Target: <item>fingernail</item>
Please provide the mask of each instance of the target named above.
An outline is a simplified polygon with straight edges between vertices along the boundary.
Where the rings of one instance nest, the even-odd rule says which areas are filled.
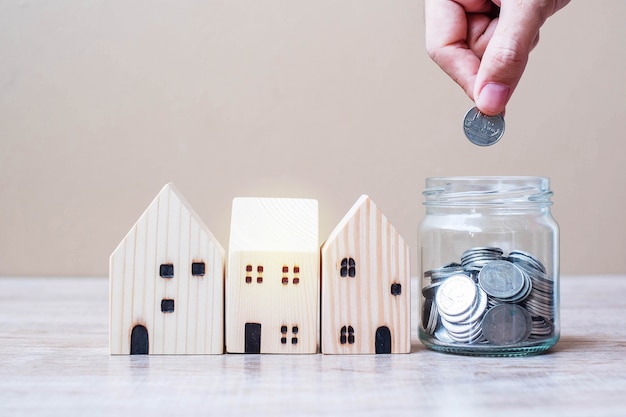
[[[504,111],[505,106],[509,96],[510,90],[509,86],[499,83],[487,83],[482,89],[476,102],[478,109],[482,112],[489,115],[496,115]]]

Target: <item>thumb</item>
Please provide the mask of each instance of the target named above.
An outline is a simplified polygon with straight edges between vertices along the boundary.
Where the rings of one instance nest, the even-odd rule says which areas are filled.
[[[486,48],[478,71],[474,88],[474,94],[476,105],[480,111],[488,115],[495,115],[503,112],[508,101],[522,76],[527,63],[529,54],[538,41],[540,27],[546,20],[548,13],[533,1],[523,2],[503,0],[498,23],[491,39]]]

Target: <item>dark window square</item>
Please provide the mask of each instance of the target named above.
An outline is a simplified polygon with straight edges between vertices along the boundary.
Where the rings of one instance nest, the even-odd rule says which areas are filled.
[[[350,344],[354,344],[355,340],[355,336],[353,335],[349,335],[348,338],[348,343]]]
[[[287,338],[285,337],[281,337],[281,344],[286,344],[287,342]]]
[[[257,277],[257,283],[262,283],[263,281],[263,277]]]
[[[293,344],[297,344],[298,343],[298,339],[297,337],[293,337],[291,340],[292,345]]]
[[[164,278],[173,278],[174,276],[174,268],[173,264],[161,264],[160,267],[160,276]]]
[[[246,267],[246,271],[249,272],[251,272],[253,269],[252,265],[247,265]]]
[[[391,294],[395,296],[400,295],[402,290],[401,285],[402,284],[397,283],[393,283],[391,286]]]
[[[287,277],[283,277],[282,280],[282,284],[287,285],[289,280],[288,279]]]
[[[356,275],[356,271],[354,266],[350,266],[348,270],[348,276],[351,277],[355,277]]]
[[[299,284],[300,280],[300,279],[296,277],[296,278],[293,279],[293,284]]]
[[[192,275],[195,276],[204,276],[205,274],[205,263],[203,262],[193,262],[192,265]]]
[[[347,277],[348,273],[348,268],[344,266],[343,265],[340,269],[340,276],[343,277]]]
[[[288,328],[286,325],[284,325],[282,326],[281,327],[281,333],[285,334],[286,332],[287,334]]]
[[[299,266],[294,266],[293,271],[294,269],[294,273],[299,273],[300,271],[300,270]]]
[[[341,334],[340,337],[340,344],[346,344],[347,342],[347,338],[345,334]]]
[[[293,326],[292,328],[292,332],[293,334],[297,334],[299,330],[298,326]]]
[[[289,267],[287,266],[283,266],[282,268],[282,272],[284,273],[288,273],[289,271]]]
[[[258,266],[257,268],[257,272],[262,273],[263,271],[263,266]]]
[[[164,313],[170,313],[174,312],[175,304],[174,300],[172,299],[163,299],[161,302],[161,311]]]

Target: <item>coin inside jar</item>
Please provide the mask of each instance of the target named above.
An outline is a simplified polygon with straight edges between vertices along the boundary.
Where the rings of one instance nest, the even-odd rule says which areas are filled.
[[[521,306],[514,304],[500,304],[487,311],[482,321],[482,326],[483,336],[491,343],[498,345],[512,345],[524,341],[530,336],[532,328],[532,319],[529,313]]]
[[[523,272],[511,262],[495,260],[488,263],[481,269],[478,275],[478,282],[481,288],[488,294],[494,297],[502,300],[513,299],[519,294],[528,290],[529,280]]]
[[[436,304],[441,313],[447,316],[458,316],[468,311],[475,303],[477,295],[477,287],[472,279],[465,275],[454,275],[443,281],[436,293]]]

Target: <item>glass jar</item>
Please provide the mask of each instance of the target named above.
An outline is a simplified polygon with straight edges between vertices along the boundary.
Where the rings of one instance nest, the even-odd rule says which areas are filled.
[[[419,336],[422,343],[433,350],[457,354],[491,356],[520,356],[542,352],[555,345],[559,338],[559,228],[550,211],[552,193],[548,178],[538,177],[444,177],[426,179],[426,187],[423,193],[426,213],[419,227],[418,244],[420,248],[420,305]]]

